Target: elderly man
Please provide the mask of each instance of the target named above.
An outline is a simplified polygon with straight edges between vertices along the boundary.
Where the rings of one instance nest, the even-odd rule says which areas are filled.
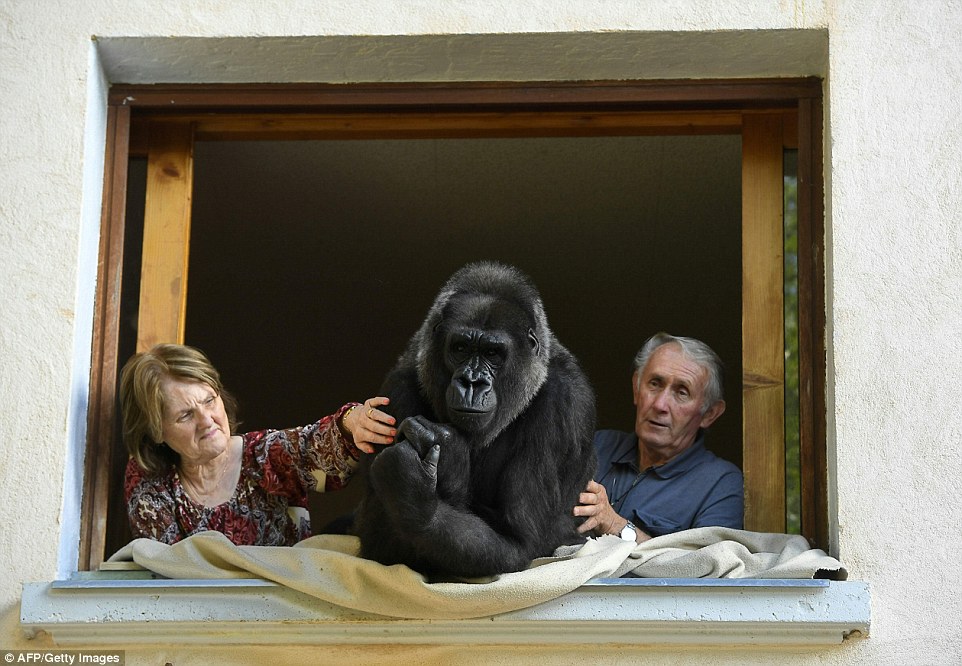
[[[620,535],[623,539],[641,542],[657,536],[701,526],[726,526],[740,529],[743,525],[743,475],[735,465],[719,458],[704,447],[705,431],[725,410],[722,385],[722,364],[715,352],[702,341],[660,333],[647,340],[635,359],[635,371],[632,377],[636,413],[634,434],[610,430],[597,431],[594,441],[599,461],[596,481],[590,481],[574,510],[574,515],[587,517],[579,531]]]

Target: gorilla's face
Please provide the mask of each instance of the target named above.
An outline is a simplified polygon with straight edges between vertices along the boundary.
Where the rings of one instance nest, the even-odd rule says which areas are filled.
[[[448,415],[454,425],[460,429],[475,432],[486,430],[491,424],[499,406],[497,385],[500,371],[514,358],[515,351],[512,339],[501,330],[489,331],[475,328],[457,327],[448,333],[445,345],[445,362],[450,374],[450,381],[446,393]]]
[[[437,308],[438,318],[430,323],[430,340],[422,349],[419,377],[438,417],[469,436],[475,446],[485,446],[495,439],[526,407],[546,377],[547,367],[543,344],[535,331],[537,319],[532,313],[533,306],[486,293],[469,292],[450,295],[442,308]]]

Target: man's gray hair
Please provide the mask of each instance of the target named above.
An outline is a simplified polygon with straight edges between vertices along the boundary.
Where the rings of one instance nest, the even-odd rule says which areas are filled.
[[[707,344],[695,338],[676,336],[663,332],[659,332],[646,341],[636,356],[634,361],[635,371],[639,373],[639,378],[654,352],[663,345],[675,343],[680,347],[684,356],[704,368],[708,371],[708,379],[705,389],[702,412],[706,412],[713,404],[724,398],[723,391],[724,369],[721,359]]]

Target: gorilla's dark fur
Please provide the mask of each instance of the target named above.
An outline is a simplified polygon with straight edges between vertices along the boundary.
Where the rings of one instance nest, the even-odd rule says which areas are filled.
[[[582,541],[572,510],[596,467],[592,440],[596,413],[593,392],[575,358],[560,344],[549,329],[540,296],[528,278],[512,267],[485,262],[466,265],[449,279],[381,389],[392,400],[388,410],[401,422],[397,443],[378,452],[370,467],[369,488],[356,516],[355,532],[360,536],[363,556],[386,564],[403,563],[423,573],[441,576],[479,577],[524,569],[533,558],[551,554],[557,546]]]

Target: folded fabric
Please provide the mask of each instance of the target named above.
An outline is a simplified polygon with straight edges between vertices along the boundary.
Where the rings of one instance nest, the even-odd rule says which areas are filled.
[[[109,559],[113,562],[129,560],[164,577],[175,579],[263,578],[348,609],[394,618],[461,619],[493,615],[532,606],[566,594],[594,578],[628,575],[661,578],[741,577],[746,578],[798,578],[831,577],[843,581],[847,575],[841,563],[819,550],[810,549],[803,536],[757,533],[725,528],[700,528],[656,538],[638,545],[610,536],[590,539],[582,546],[562,548],[551,557],[536,559],[527,570],[479,580],[433,581],[403,565],[386,566],[359,557],[359,539],[347,535],[318,535],[290,547],[236,546],[219,532],[202,532],[171,546],[143,538],[132,541]]]

